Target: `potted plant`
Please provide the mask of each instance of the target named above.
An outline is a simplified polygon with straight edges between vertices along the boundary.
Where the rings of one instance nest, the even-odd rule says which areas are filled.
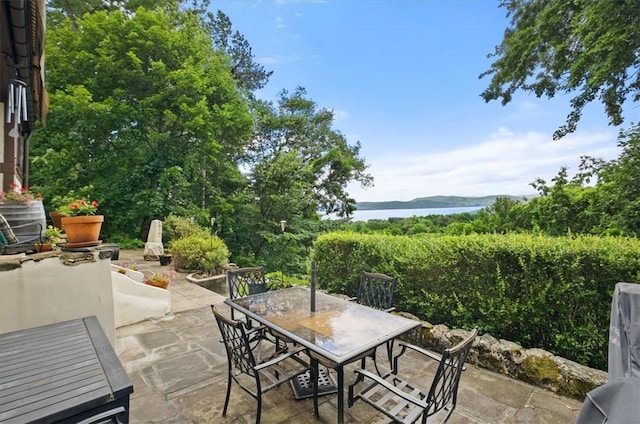
[[[90,201],[83,198],[79,198],[71,201],[58,208],[57,211],[62,217],[61,222],[63,229],[67,237],[67,246],[74,247],[97,245],[99,242],[99,236],[104,217],[103,215],[96,215],[99,204],[96,200]]]
[[[0,201],[10,201],[28,204],[32,201],[42,201],[42,194],[34,192],[33,190],[27,187],[19,188],[16,184],[12,183],[10,186],[10,190],[6,192],[0,191]]]
[[[172,279],[176,277],[177,273],[175,270],[165,270],[165,271],[153,273],[151,276],[146,276],[143,280],[144,283],[160,288],[167,289],[168,285]]]
[[[41,243],[36,243],[35,248],[37,252],[45,252],[50,251],[58,244],[64,242],[64,237],[60,229],[51,225],[50,224],[44,232],[44,241]]]

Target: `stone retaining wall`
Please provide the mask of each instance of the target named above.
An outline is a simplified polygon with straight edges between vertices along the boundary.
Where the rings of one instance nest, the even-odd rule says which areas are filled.
[[[554,355],[542,349],[526,349],[516,343],[504,340],[499,340],[488,334],[478,336],[475,340],[467,361],[475,365],[552,391],[564,396],[583,401],[589,391],[607,382],[608,377],[606,372],[590,368],[577,363]],[[455,345],[467,336],[468,331],[459,329],[450,329],[444,325],[434,325],[423,321],[420,329],[402,338],[408,342],[435,351],[442,351]],[[408,313],[398,314],[418,321],[418,318]]]

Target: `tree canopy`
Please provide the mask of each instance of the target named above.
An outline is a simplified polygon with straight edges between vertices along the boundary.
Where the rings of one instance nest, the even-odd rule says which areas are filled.
[[[490,84],[481,95],[485,101],[501,99],[503,105],[508,104],[517,90],[531,92],[540,97],[552,98],[559,93],[576,93],[571,100],[571,110],[564,124],[554,132],[554,139],[558,139],[576,130],[584,107],[590,102],[599,101],[603,104],[611,125],[622,125],[624,118],[623,108],[627,100],[638,103],[640,95],[640,1],[602,0],[505,0],[500,3],[507,11],[507,16],[511,18],[510,25],[505,31],[503,40],[489,56],[495,59],[489,69],[479,77],[491,76]]]
[[[238,91],[226,57],[212,46],[209,35],[192,15],[170,10],[137,8],[132,14],[119,10],[100,10],[71,19],[54,13],[48,36],[48,87],[51,98],[51,115],[47,126],[38,132],[33,142],[34,182],[44,186],[49,196],[91,185],[110,218],[110,228],[121,232],[127,228],[144,226],[152,218],[201,206],[202,193],[209,195],[216,190],[209,186],[214,182],[219,187],[228,176],[233,158],[239,156],[251,132],[251,119],[246,102]]]
[[[106,1],[52,0],[49,4],[47,44],[47,80],[51,103],[48,124],[34,135],[31,146],[31,182],[43,191],[47,209],[54,198],[81,194],[100,201],[100,212],[106,215],[103,237],[123,235],[145,239],[149,222],[172,214],[189,217],[206,226],[214,216],[219,234],[230,246],[236,262],[267,265],[273,270],[276,259],[282,263],[281,239],[287,236],[287,250],[303,259],[317,229],[323,225],[318,211],[348,215],[355,209],[355,200],[349,197],[345,187],[349,181],[372,182],[363,159],[359,155],[359,144],[351,145],[333,125],[333,111],[318,108],[301,87],[290,94],[284,89],[277,105],[256,99],[253,91],[264,87],[271,73],[255,62],[250,45],[222,12],[210,13],[207,0],[114,0]],[[289,258],[286,262],[299,271],[305,263]],[[286,236],[280,230],[280,220],[288,221]]]

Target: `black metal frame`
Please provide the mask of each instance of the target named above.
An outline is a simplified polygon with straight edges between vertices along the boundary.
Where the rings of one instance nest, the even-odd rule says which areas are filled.
[[[0,241],[0,254],[15,253],[20,253],[24,252],[35,251],[35,243],[43,243],[42,230],[42,224],[38,222],[30,222],[24,224],[14,225],[9,227],[12,231],[17,228],[22,228],[31,226],[35,226],[38,228],[38,232],[39,236],[25,239],[21,240],[18,236],[14,236],[18,239],[18,243],[13,243],[5,244]]]
[[[309,371],[311,366],[298,355],[306,349],[302,347],[290,349],[285,353],[268,358],[265,362],[256,362],[245,327],[247,325],[242,321],[230,320],[221,313],[211,304],[212,311],[218,324],[227,353],[228,363],[228,378],[227,389],[223,411],[225,417],[229,402],[232,384],[233,380],[246,392],[257,400],[257,409],[256,424],[260,424],[262,401],[262,394],[291,380],[300,374]],[[253,389],[244,384],[242,380],[243,375],[254,381],[255,388]],[[291,365],[295,366],[294,370],[290,371]],[[263,379],[267,384],[263,386]],[[288,365],[282,365],[286,361]]]
[[[393,306],[394,295],[397,282],[396,278],[384,274],[368,272],[361,272],[360,281],[357,294],[355,301],[361,304],[388,312],[395,310]]]
[[[229,297],[233,299],[255,294],[263,293],[268,291],[264,267],[245,267],[227,271],[227,278],[229,293]],[[277,351],[286,351],[288,348],[287,343],[293,343],[291,340],[261,326],[253,326],[252,321],[246,316],[246,320],[249,331],[255,334],[249,339],[252,342],[262,339],[268,339],[267,335],[272,337],[276,340],[268,340],[275,344]],[[231,310],[231,318],[235,319],[233,307]]]
[[[397,278],[383,274],[363,271],[360,276],[360,281],[356,297],[350,299],[360,304],[387,312],[391,312],[395,310],[393,303]],[[394,341],[390,340],[386,345],[387,355],[390,367],[392,363],[393,346]],[[376,359],[376,349],[366,356],[372,358],[377,373],[381,376]],[[361,367],[365,369],[365,363],[366,357],[362,358]]]
[[[349,387],[348,404],[350,408],[356,400],[361,399],[396,422],[407,423],[414,423],[422,416],[422,424],[426,423],[428,418],[444,410],[448,411],[440,423],[445,423],[450,417],[456,406],[459,381],[470,349],[477,335],[477,328],[470,332],[467,338],[454,347],[446,350],[440,355],[406,343],[398,343],[402,348],[401,352],[394,358],[394,365],[392,371],[383,376],[376,375],[363,369],[354,370],[357,375],[356,381]],[[440,362],[432,381],[430,389],[426,392],[404,380],[397,377],[398,367],[398,360],[408,349]],[[372,381],[357,394],[354,394],[354,387],[367,379]]]
[[[259,293],[262,293],[268,291],[265,276],[264,267],[247,267],[243,268],[239,268],[227,271],[227,280],[229,292],[229,297],[233,299]],[[235,319],[233,308],[231,314],[232,319]]]

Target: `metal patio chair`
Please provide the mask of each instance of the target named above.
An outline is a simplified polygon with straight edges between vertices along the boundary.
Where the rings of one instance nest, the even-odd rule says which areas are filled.
[[[358,303],[388,312],[396,310],[393,304],[395,288],[398,280],[394,277],[378,273],[366,272],[361,272],[360,281],[358,289],[357,296],[351,299]]]
[[[456,406],[459,381],[470,349],[477,335],[477,329],[473,329],[465,339],[455,346],[444,351],[442,355],[437,354],[407,343],[400,342],[401,351],[394,359],[394,365],[392,371],[383,376],[376,375],[363,369],[354,370],[357,375],[356,381],[349,387],[348,404],[350,408],[356,400],[362,400],[392,419],[396,422],[403,423],[413,423],[420,419],[423,424],[431,417],[443,410],[448,411],[440,423],[445,423],[450,417]],[[440,361],[428,391],[424,391],[420,388],[398,377],[398,360],[407,350],[411,350],[433,360]],[[356,394],[355,386],[361,383],[366,383],[365,387]]]
[[[229,296],[232,300],[244,296],[266,292],[268,289],[265,278],[264,267],[245,267],[227,271],[227,279]],[[235,320],[233,308],[231,311],[231,318]],[[251,326],[250,319],[246,322]]]
[[[349,299],[360,304],[387,312],[391,312],[395,310],[393,304],[395,289],[397,282],[396,278],[384,274],[368,272],[361,272],[357,296]],[[388,361],[391,367],[393,348],[393,339],[386,344]],[[381,376],[376,359],[376,349],[366,356],[372,358],[376,370]],[[362,359],[362,368],[366,367],[364,366],[366,357]]]
[[[250,295],[267,292],[268,288],[266,281],[264,267],[249,267],[239,268],[227,271],[227,278],[229,297],[233,299]],[[258,341],[267,338],[267,332],[276,339],[271,341],[276,345],[276,350],[287,350],[288,348],[286,344],[290,342],[287,338],[271,332],[263,326],[259,325],[254,325],[248,317],[245,317],[250,335],[251,342]],[[231,309],[231,318],[235,319],[234,309]]]
[[[223,411],[223,416],[226,416],[233,380],[246,392],[257,400],[257,407],[256,424],[260,424],[262,401],[262,394],[287,382],[310,369],[309,364],[299,357],[300,353],[304,351],[303,347],[290,349],[285,353],[277,353],[263,361],[256,361],[250,345],[249,338],[245,329],[246,323],[242,321],[235,321],[224,316],[211,304],[212,310],[218,324],[227,353],[228,363],[228,378],[227,389]]]
[[[18,225],[10,226],[4,216],[0,213],[0,254],[11,254],[35,251],[35,243],[43,243],[42,230],[42,224],[38,222],[31,222]],[[17,237],[12,229],[21,228],[27,228],[32,227],[32,235]]]

